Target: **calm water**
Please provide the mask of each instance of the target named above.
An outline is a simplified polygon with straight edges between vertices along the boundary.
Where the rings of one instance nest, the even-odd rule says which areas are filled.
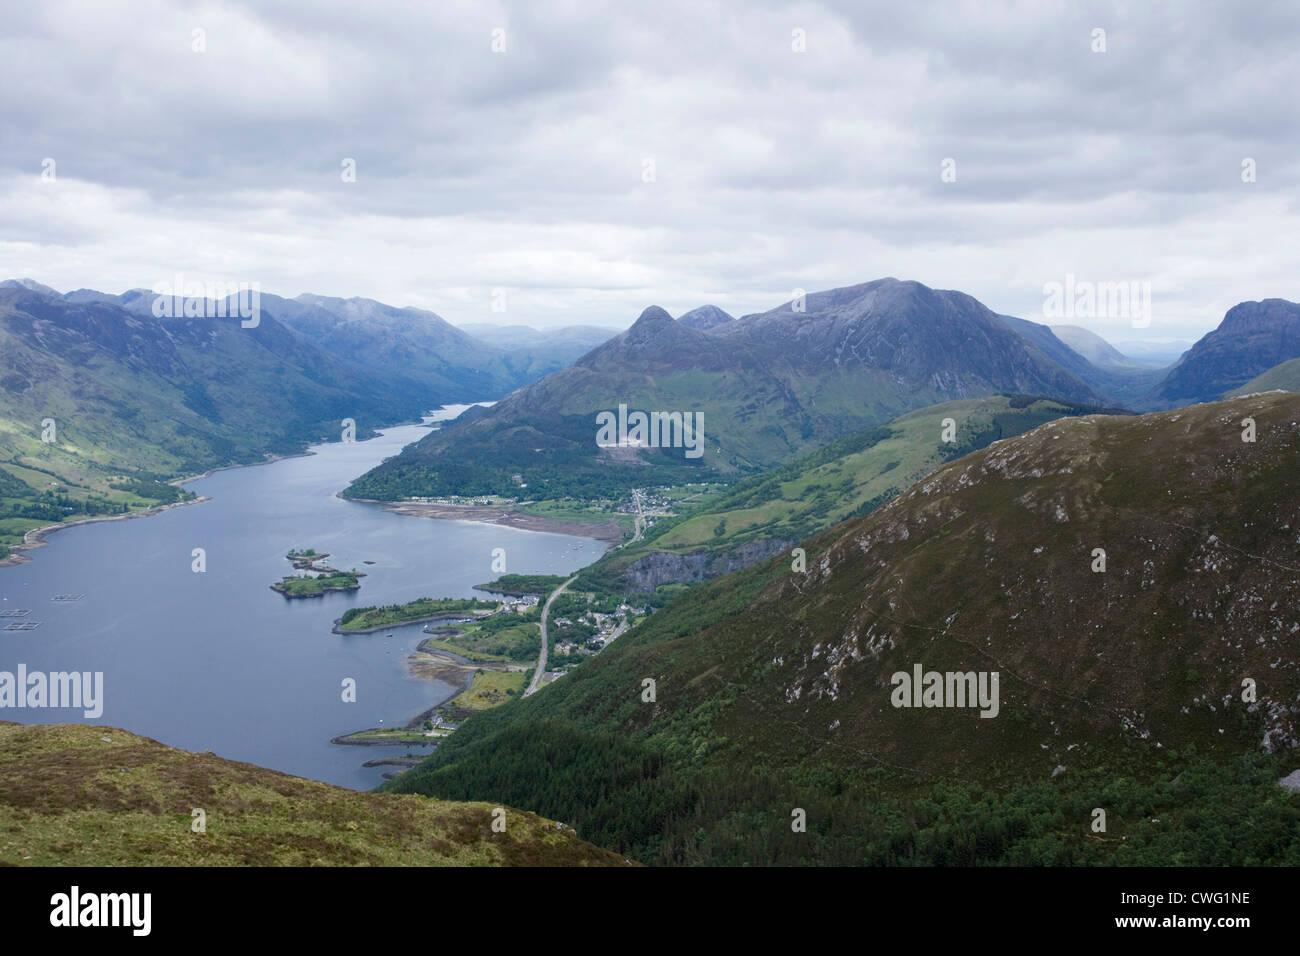
[[[334,496],[354,478],[426,432],[423,426],[400,426],[370,441],[316,446],[310,456],[224,471],[187,485],[188,489],[212,499],[143,518],[73,527],[53,533],[27,564],[0,569],[0,609],[28,608],[40,627],[30,632],[0,632],[0,670],[104,671],[103,715],[88,721],[79,710],[3,708],[0,719],[29,723],[78,722],[120,727],[181,748],[216,754],[354,788],[370,788],[386,768],[361,768],[363,760],[406,754],[407,749],[330,745],[329,738],[365,727],[401,725],[448,694],[448,685],[409,676],[405,659],[422,638],[420,626],[345,637],[330,633],[332,624],[349,606],[400,603],[424,596],[481,597],[471,586],[491,579],[492,548],[504,548],[510,573],[567,573],[593,562],[605,547],[595,540],[480,524],[402,516]],[[294,546],[328,552],[330,566],[365,570],[360,591],[289,602],[268,587],[293,569],[282,555]],[[340,683],[349,676],[357,681],[357,702],[343,703]],[[192,549],[206,549],[206,573],[191,571]],[[83,594],[75,603],[54,602],[54,595]]]

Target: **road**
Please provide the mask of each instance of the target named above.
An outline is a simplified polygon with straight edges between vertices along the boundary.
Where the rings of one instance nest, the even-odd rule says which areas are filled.
[[[634,505],[637,513],[634,523],[634,535],[630,543],[638,541],[643,537],[643,533],[645,529],[645,517],[643,507],[642,496],[640,490],[634,489],[632,493]]]
[[[547,632],[547,620],[552,602],[579,576],[575,574],[558,587],[549,597],[543,607],[540,619],[541,649],[538,664],[530,683],[524,692],[524,696],[528,696],[536,692],[540,684],[541,679],[545,672],[548,659],[549,643]]]

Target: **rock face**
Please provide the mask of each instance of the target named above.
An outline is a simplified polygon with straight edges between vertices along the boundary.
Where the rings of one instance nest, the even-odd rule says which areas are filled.
[[[1294,793],[1300,793],[1300,768],[1287,776],[1282,778],[1278,782],[1280,786]]]
[[[626,570],[628,590],[633,593],[647,593],[664,584],[675,583],[697,583],[737,571],[767,559],[793,546],[795,541],[787,539],[768,539],[750,542],[728,551],[718,552],[703,549],[685,554],[666,552],[651,553],[629,564]]]
[[[1220,326],[1197,342],[1168,373],[1155,389],[1155,396],[1166,403],[1177,404],[1213,400],[1253,379],[1285,361],[1300,357],[1300,305],[1281,299],[1268,299],[1258,302],[1243,302],[1229,310]]]

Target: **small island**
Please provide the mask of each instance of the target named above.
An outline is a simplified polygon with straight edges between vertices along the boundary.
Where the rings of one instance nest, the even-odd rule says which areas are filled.
[[[475,585],[473,589],[512,597],[535,596],[546,597],[566,579],[562,576],[534,574],[530,575],[520,574],[504,574],[490,582]]]
[[[330,555],[309,549],[291,549],[285,556],[292,564],[295,570],[311,572],[299,575],[287,575],[279,582],[269,587],[289,599],[320,597],[330,592],[343,592],[359,590],[360,585],[359,578],[366,575],[355,570],[342,571],[320,563]]]

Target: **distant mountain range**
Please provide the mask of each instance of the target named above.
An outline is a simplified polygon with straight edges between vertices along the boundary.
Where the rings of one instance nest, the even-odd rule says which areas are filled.
[[[915,863],[1154,864],[1295,863],[1294,812],[1275,782],[1295,767],[1300,737],[1300,577],[1295,572],[1295,502],[1300,495],[1299,395],[1272,393],[1139,416],[1089,416],[1056,420],[943,465],[886,504],[801,543],[803,564],[792,550],[702,586],[664,608],[543,692],[471,718],[426,761],[386,787],[445,798],[499,800],[572,821],[586,839],[652,863]],[[1104,840],[1095,837],[1096,807],[1108,814]],[[1256,441],[1242,441],[1244,418],[1257,422]],[[807,832],[791,832],[801,809]]]
[[[753,473],[910,410],[950,400],[1010,391],[1103,405],[1107,398],[1060,359],[1091,372],[1091,366],[1042,326],[1020,329],[963,293],[933,290],[914,282],[886,279],[805,297],[764,313],[728,321],[722,310],[693,310],[686,325],[656,307],[647,308],[631,328],[588,353],[573,365],[439,430],[356,482],[348,493],[369,498],[458,493],[514,493],[520,475],[534,498],[611,492],[637,485]],[[623,406],[631,410],[702,414],[704,446],[702,457],[688,458],[680,447],[597,447],[596,414]]]
[[[1300,306],[1278,299],[1241,304],[1167,371],[1132,361],[1089,332],[996,314],[969,296],[891,278],[809,295],[762,313],[735,318],[715,306],[701,306],[674,320],[660,308],[649,307],[626,332],[583,326],[540,331],[523,326],[472,327],[486,342],[424,310],[392,307],[371,299],[261,294],[260,326],[243,329],[238,321],[155,317],[155,294],[139,289],[116,295],[83,289],[64,294],[31,280],[0,281],[0,331],[5,345],[0,381],[0,479],[15,497],[14,480],[47,497],[51,478],[75,499],[119,508],[128,497],[110,486],[124,477],[149,481],[284,453],[338,433],[343,418],[356,420],[361,436],[376,425],[410,419],[439,404],[495,398],[358,479],[347,493],[362,498],[488,493],[535,498],[623,497],[630,488],[692,481],[732,481],[807,455],[833,441],[931,405],[997,394],[1025,394],[1093,407],[1159,408],[1218,398],[1253,381],[1287,383],[1292,377],[1269,369],[1300,356]],[[665,434],[597,444],[596,415],[619,411],[665,414]],[[698,422],[698,447],[687,455],[683,434],[674,415]],[[41,442],[38,424],[49,417],[59,422],[61,444]],[[18,534],[0,522],[0,545]]]
[[[115,295],[84,289],[64,294],[32,280],[0,281],[0,547],[15,544],[25,530],[60,518],[111,513],[174,494],[155,482],[301,450],[308,442],[340,438],[345,418],[354,421],[358,439],[380,426],[415,419],[438,405],[495,398],[567,364],[564,358],[498,348],[471,337],[428,311],[395,308],[370,300],[302,295],[293,300],[262,293],[257,321],[245,328],[228,299],[221,317],[184,317],[180,300],[167,301],[162,317],[155,316],[156,294],[142,289]],[[215,303],[205,303],[196,310],[212,316]]]
[[[368,366],[400,381],[429,391],[430,404],[493,399],[568,365],[578,355],[603,339],[590,333],[578,333],[585,348],[574,345],[575,334],[536,333],[526,342],[507,347],[474,337],[428,310],[394,307],[369,298],[336,298],[305,293],[291,299],[267,293],[260,293],[261,308],[284,325],[312,340],[321,348],[352,363]],[[156,295],[149,290],[137,289],[115,296],[90,290],[73,291],[64,298],[73,302],[113,303],[137,314],[151,315]],[[508,341],[509,335],[497,334],[493,338]]]

